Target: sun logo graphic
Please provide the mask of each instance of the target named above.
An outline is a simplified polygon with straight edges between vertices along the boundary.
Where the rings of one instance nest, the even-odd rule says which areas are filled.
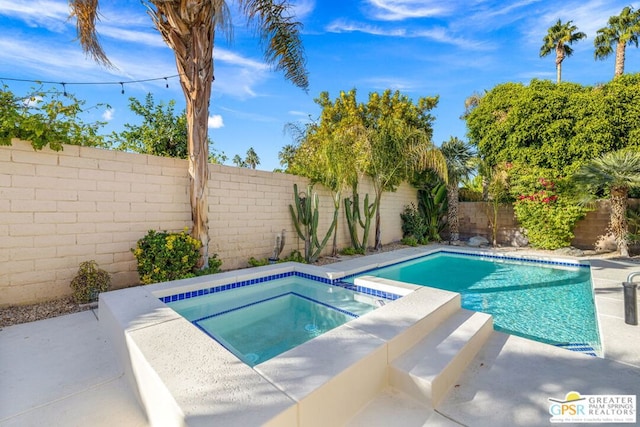
[[[586,405],[584,405],[585,399],[578,392],[572,391],[567,393],[564,400],[549,398],[549,401],[552,402],[549,408],[549,413],[553,416],[551,420],[553,422],[556,417],[562,418],[567,417],[582,416],[586,415]]]
[[[636,395],[583,395],[573,390],[566,394],[565,399],[548,398],[550,404],[549,408],[550,422],[555,423],[636,423]]]

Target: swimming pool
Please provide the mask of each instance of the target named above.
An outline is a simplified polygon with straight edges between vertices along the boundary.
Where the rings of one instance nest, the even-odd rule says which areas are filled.
[[[589,265],[562,263],[555,264],[499,256],[462,254],[443,251],[412,260],[362,273],[349,278],[350,282],[362,275],[373,276],[461,293],[463,308],[493,315],[495,329],[534,340],[573,349],[582,347],[586,353],[600,354],[601,348]]]
[[[377,307],[378,298],[357,293],[343,288],[296,276],[291,276],[261,283],[175,301],[166,303],[173,309],[221,344],[249,366],[255,366],[349,321],[373,310]]]

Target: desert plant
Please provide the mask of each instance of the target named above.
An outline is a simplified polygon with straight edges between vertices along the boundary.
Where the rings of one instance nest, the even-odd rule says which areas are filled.
[[[311,263],[315,262],[326,245],[337,223],[338,210],[334,210],[334,218],[322,242],[318,241],[318,234],[319,212],[318,208],[319,200],[317,193],[313,192],[312,186],[308,186],[306,195],[302,196],[298,193],[297,186],[298,185],[294,184],[294,193],[295,211],[293,206],[289,205],[291,215],[299,238],[305,242],[305,253],[304,258],[306,262]]]
[[[91,260],[80,263],[77,275],[72,280],[70,285],[73,290],[72,299],[77,303],[88,303],[97,300],[99,293],[107,291],[110,285],[110,276],[108,272],[99,268],[96,260]]]
[[[352,198],[344,198],[345,214],[351,241],[354,249],[360,253],[364,253],[366,249],[369,236],[371,221],[375,213],[375,203],[369,203],[369,195],[366,193],[364,200],[363,211],[360,210],[359,194],[357,192],[357,188],[355,185],[353,188]],[[363,231],[362,239],[358,239],[358,225]]]
[[[146,284],[162,282],[192,277],[197,275],[210,274],[218,272],[222,263],[215,254],[208,259],[208,265],[205,269],[198,271],[196,266],[200,256],[199,251],[201,245],[200,241],[188,235],[186,229],[179,233],[173,233],[165,231],[158,231],[150,230],[147,235],[138,241],[136,247],[132,251],[138,262],[137,269],[142,283]]]

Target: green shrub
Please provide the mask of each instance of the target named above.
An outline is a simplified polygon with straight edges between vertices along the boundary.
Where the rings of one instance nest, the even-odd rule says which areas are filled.
[[[584,207],[578,205],[556,193],[554,183],[540,178],[539,182],[542,189],[531,194],[518,196],[514,206],[515,215],[523,228],[531,246],[542,249],[555,249],[569,246],[574,236],[573,230],[577,221],[584,217],[587,211]]]
[[[248,261],[249,266],[251,267],[255,267],[267,265],[269,264],[269,260],[266,258],[256,259],[255,257],[251,257]]]
[[[418,240],[413,236],[409,236],[401,239],[401,243],[405,245],[414,247],[418,245]]]
[[[430,230],[427,222],[424,217],[412,202],[411,204],[405,207],[404,211],[400,214],[402,222],[402,226],[401,226],[404,237],[414,237],[416,241],[426,236]]]
[[[185,230],[179,233],[173,233],[165,231],[161,232],[150,230],[144,238],[138,240],[136,248],[131,250],[139,263],[137,269],[142,283],[146,284],[162,282],[192,277],[197,275],[210,274],[218,272],[222,263],[215,254],[209,258],[208,267],[202,270],[197,270],[196,265],[200,257],[199,252],[201,242],[187,234]]]
[[[99,268],[95,260],[89,260],[81,263],[77,274],[71,282],[70,286],[73,290],[72,296],[75,303],[88,303],[92,301],[96,301],[100,292],[104,292],[108,290],[110,285],[110,276],[108,272]]]
[[[357,249],[352,247],[348,247],[339,251],[340,255],[350,256],[354,255],[359,254],[361,255],[365,253],[364,249]]]
[[[306,263],[306,261],[304,257],[301,253],[301,252],[297,250],[293,250],[290,254],[290,255],[280,260],[279,262],[293,262]]]

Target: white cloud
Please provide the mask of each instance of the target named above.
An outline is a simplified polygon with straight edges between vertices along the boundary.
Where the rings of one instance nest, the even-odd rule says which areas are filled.
[[[54,1],[48,0],[34,0],[27,2],[23,2],[12,0],[0,0],[0,15],[8,16],[22,20],[28,25],[34,27],[42,26],[52,31],[59,32],[63,31],[66,26],[66,22],[69,15],[69,6],[67,2]]]
[[[354,22],[348,22],[344,20],[336,20],[327,26],[326,31],[334,33],[355,32],[360,32],[368,34],[383,36],[401,37],[406,36],[406,30],[402,29],[392,29],[388,30],[372,25]]]
[[[221,115],[213,115],[208,117],[208,127],[214,129],[222,128],[224,126],[223,119]]]
[[[294,14],[296,20],[300,21],[310,15],[313,11],[315,7],[315,0],[296,0],[292,2],[293,15]]]
[[[449,15],[452,11],[453,2],[450,1],[446,2],[430,0],[431,1],[415,0],[368,0],[373,7],[372,16],[376,19],[388,21],[397,21],[412,18],[422,18]]]
[[[103,112],[102,116],[103,120],[107,121],[111,121],[113,118],[115,111],[116,110],[112,108],[108,108]]]

